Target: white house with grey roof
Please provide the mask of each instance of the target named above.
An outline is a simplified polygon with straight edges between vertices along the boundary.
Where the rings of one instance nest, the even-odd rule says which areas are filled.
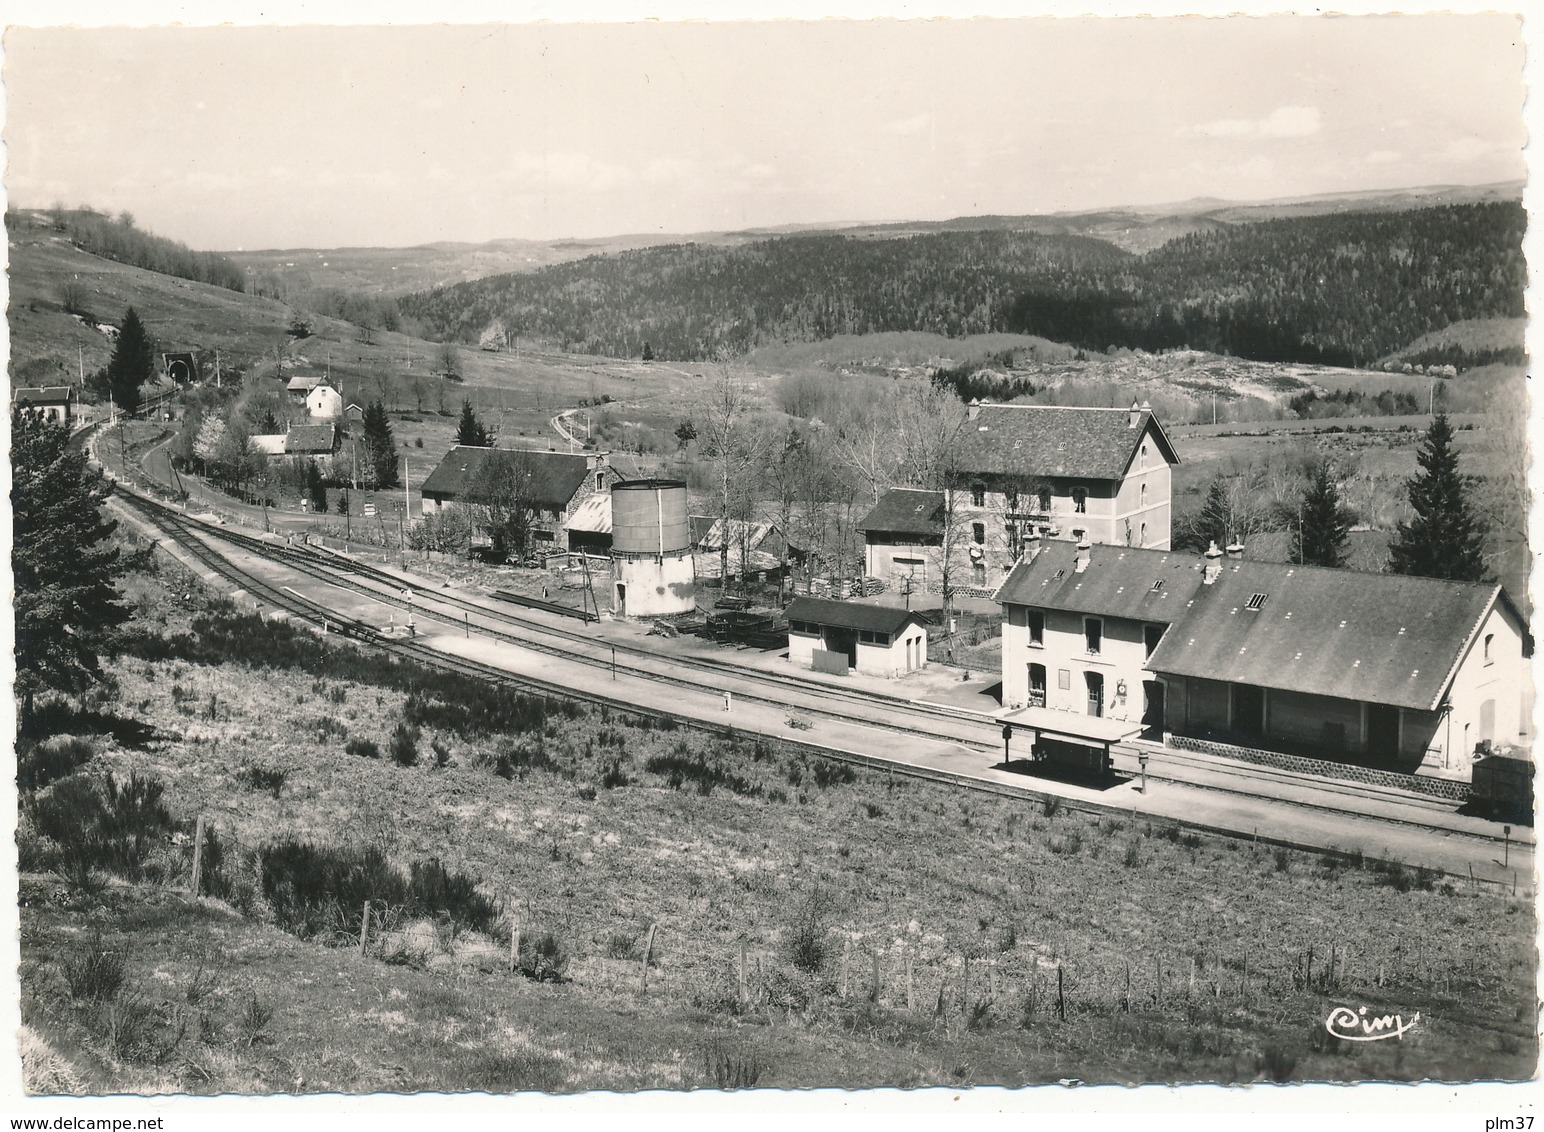
[[[1532,651],[1524,619],[1501,586],[1246,560],[1237,546],[1228,557],[1214,546],[1205,555],[1047,542],[1014,570],[997,593],[1004,615],[1002,662],[1004,707],[1048,709],[1068,715],[1125,721],[1133,730],[1174,741],[1199,740],[1363,764],[1395,771],[1466,779],[1477,751],[1526,743],[1532,691],[1524,656]]]

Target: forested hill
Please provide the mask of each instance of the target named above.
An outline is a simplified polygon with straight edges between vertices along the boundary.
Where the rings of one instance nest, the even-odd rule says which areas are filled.
[[[864,239],[824,234],[775,238],[730,248],[687,243],[594,257],[530,273],[501,275],[402,298],[402,313],[421,320],[427,333],[469,341],[496,318],[519,333],[547,338],[584,352],[637,357],[647,342],[660,358],[698,359],[726,350],[735,354],[769,341],[808,341],[836,335],[914,329],[957,335],[992,330],[1017,295],[1032,287],[1056,290],[1115,269],[1131,255],[1097,239],[1009,232],[949,232],[899,239]]]
[[[733,247],[674,245],[576,261],[528,274],[501,275],[403,297],[400,308],[431,336],[470,341],[496,319],[514,331],[594,353],[637,357],[647,342],[660,358],[695,359],[770,342],[894,330],[924,330],[955,336],[999,330],[1028,332],[1090,348],[1191,346],[1260,359],[1362,364],[1459,319],[1521,316],[1526,275],[1520,246],[1526,219],[1519,203],[1489,203],[1273,220],[1182,237],[1139,257],[1088,237],[1005,231],[947,231],[896,239],[863,239],[833,234],[776,238]]]

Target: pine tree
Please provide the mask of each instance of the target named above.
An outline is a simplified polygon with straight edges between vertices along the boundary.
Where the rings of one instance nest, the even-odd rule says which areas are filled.
[[[1228,546],[1233,518],[1233,511],[1226,480],[1220,475],[1213,479],[1194,527],[1194,538],[1200,549],[1205,550],[1212,541],[1220,548]]]
[[[1347,544],[1352,516],[1342,504],[1338,484],[1329,461],[1324,459],[1315,466],[1302,500],[1298,536],[1291,549],[1290,559],[1293,563],[1343,568],[1347,560]]]
[[[328,509],[328,500],[326,487],[317,462],[312,459],[307,461],[305,475],[306,479],[305,484],[312,511],[318,513],[326,513]]]
[[[134,309],[130,306],[125,314],[107,371],[107,380],[112,400],[122,412],[131,414],[137,411],[141,401],[140,388],[153,377],[154,369],[153,348],[146,330]]]
[[[1452,443],[1454,433],[1446,414],[1439,413],[1434,419],[1416,456],[1421,469],[1409,482],[1408,494],[1415,517],[1410,523],[1400,522],[1390,550],[1389,568],[1392,573],[1465,581],[1481,581],[1486,574],[1482,551],[1484,534],[1472,510]]]
[[[388,488],[397,486],[399,479],[399,457],[396,451],[394,436],[382,401],[376,400],[366,407],[362,423],[364,454],[367,468],[372,475],[373,485],[377,488]]]
[[[478,419],[469,398],[464,400],[456,437],[456,444],[464,446],[491,447],[493,442],[486,429]]]
[[[113,583],[124,568],[117,549],[106,544],[117,523],[103,518],[100,507],[112,488],[100,470],[89,468],[84,450],[69,448],[69,428],[31,412],[12,412],[12,490],[16,692],[22,703],[24,729],[31,716],[35,697],[44,690],[79,691],[101,676],[97,653],[109,632],[128,617],[128,608],[120,602]]]

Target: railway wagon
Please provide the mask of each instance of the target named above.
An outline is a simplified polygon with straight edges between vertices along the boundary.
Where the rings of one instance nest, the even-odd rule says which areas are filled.
[[[1038,769],[1058,777],[1077,778],[1103,781],[1113,777],[1113,760],[1108,746],[1095,746],[1047,737],[1042,734],[1035,741],[1031,749],[1031,755]]]
[[[1498,818],[1531,823],[1533,811],[1533,763],[1529,759],[1489,752],[1477,757],[1472,767],[1471,801],[1477,809]]]

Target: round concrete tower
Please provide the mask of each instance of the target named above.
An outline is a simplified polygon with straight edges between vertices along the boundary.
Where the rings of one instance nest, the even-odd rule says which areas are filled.
[[[643,480],[615,483],[611,488],[614,578],[613,611],[619,617],[642,618],[673,615],[692,611],[695,607],[694,574],[685,482],[670,480]]]

